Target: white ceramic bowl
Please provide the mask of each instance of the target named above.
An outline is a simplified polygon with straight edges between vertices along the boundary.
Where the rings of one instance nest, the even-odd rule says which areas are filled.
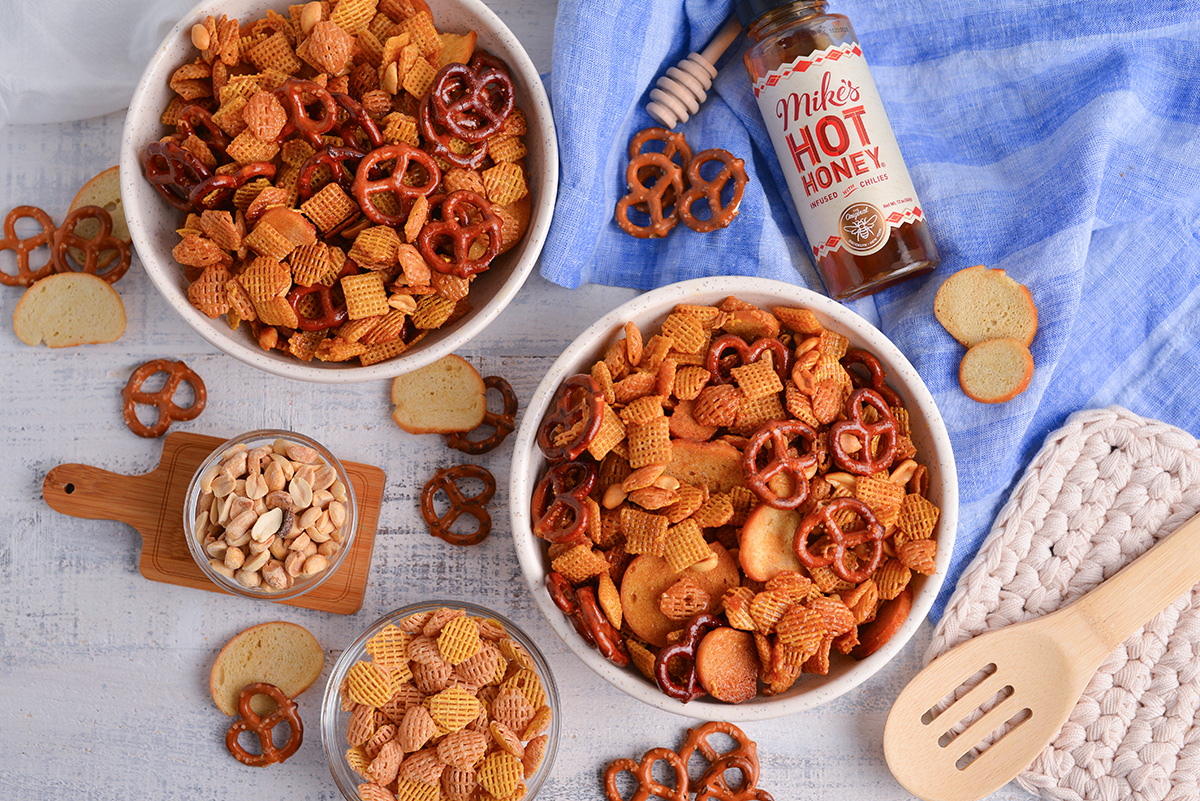
[[[516,441],[510,479],[510,510],[515,546],[527,585],[548,621],[567,646],[595,672],[622,691],[656,708],[699,719],[741,721],[779,717],[819,706],[851,690],[877,672],[901,650],[925,618],[945,577],[953,547],[957,521],[958,491],[954,458],[946,428],[932,397],[908,359],[876,328],[846,307],[812,291],[778,281],[745,277],[714,277],[681,282],[646,293],[609,312],[580,335],[553,364],[528,403]],[[761,696],[740,705],[698,699],[685,704],[666,696],[631,667],[618,668],[585,643],[551,599],[543,581],[548,568],[543,542],[533,535],[529,507],[533,489],[545,470],[545,460],[536,443],[536,431],[563,379],[580,372],[587,373],[631,319],[649,337],[678,303],[715,305],[731,295],[764,308],[782,305],[812,309],[825,327],[848,337],[852,345],[873,352],[886,371],[889,385],[905,399],[918,458],[929,469],[929,498],[942,509],[935,534],[938,543],[937,570],[931,577],[914,576],[914,605],[905,623],[884,646],[861,662],[835,654],[828,676],[803,675],[788,692],[772,697]]]
[[[525,238],[473,282],[470,295],[473,310],[454,324],[432,332],[412,349],[392,359],[367,367],[342,363],[302,362],[278,351],[266,352],[243,330],[232,332],[223,318],[211,319],[190,304],[182,268],[171,256],[183,214],[167,204],[143,177],[140,155],[144,147],[167,133],[159,119],[172,94],[168,84],[172,72],[194,56],[189,29],[207,16],[224,14],[244,22],[263,17],[269,8],[286,15],[287,4],[281,0],[209,0],[196,6],[178,22],[153,55],[135,90],[126,118],[120,156],[121,190],[132,242],[148,275],[171,307],[210,344],[242,361],[276,375],[315,382],[338,383],[384,379],[415,370],[457,350],[484,329],[507,306],[530,274],[544,244],[555,202],[558,178],[558,152],[549,102],[535,66],[512,32],[481,0],[435,0],[430,4],[439,30],[453,32],[478,31],[478,45],[508,64],[520,105],[528,121],[526,168],[530,177],[531,219]]]

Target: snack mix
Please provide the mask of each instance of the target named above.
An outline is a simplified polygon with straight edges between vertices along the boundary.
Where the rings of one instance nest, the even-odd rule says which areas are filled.
[[[191,303],[210,318],[224,316],[234,330],[244,321],[263,349],[279,349],[301,360],[379,362],[399,355],[432,330],[456,321],[468,312],[470,282],[522,238],[530,217],[524,114],[517,106],[513,82],[504,63],[476,47],[476,34],[440,33],[424,0],[339,0],[292,5],[253,21],[208,17],[191,30],[197,58],[175,70],[170,82],[175,95],[161,117],[171,133],[147,146],[142,155],[143,172],[167,203],[185,214],[173,256],[184,268]]]
[[[342,709],[351,713],[347,727],[346,763],[365,780],[356,790],[363,801],[438,799],[462,801],[479,798],[522,800],[526,794],[525,781],[536,773],[547,748],[552,712],[530,654],[494,620],[470,617],[461,609],[444,608],[412,615],[394,625],[388,624],[365,644],[371,659],[354,663],[340,686]]]
[[[685,703],[704,694],[734,703],[787,691],[803,673],[826,674],[834,651],[861,659],[881,647],[905,619],[911,606],[910,578],[935,572],[937,507],[928,498],[928,471],[917,460],[903,399],[887,385],[879,360],[821,324],[808,309],[779,307],[768,311],[730,297],[718,306],[679,305],[649,339],[631,322],[590,371],[565,380],[538,429],[537,441],[549,464],[530,501],[534,533],[547,542],[550,569],[545,579],[552,598],[584,639],[617,665],[632,663],[667,695]]]
[[[251,449],[243,442],[226,449],[219,461],[202,474],[194,529],[213,570],[247,588],[268,593],[289,590],[297,580],[306,580],[324,571],[340,549],[346,533],[348,493],[335,467],[326,463],[315,448],[281,439]]]

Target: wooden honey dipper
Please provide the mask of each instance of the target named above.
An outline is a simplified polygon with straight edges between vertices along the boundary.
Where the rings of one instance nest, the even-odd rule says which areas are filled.
[[[690,115],[698,112],[700,106],[707,98],[707,94],[717,73],[714,64],[741,32],[741,25],[736,15],[732,15],[700,53],[693,52],[674,67],[669,68],[664,76],[660,77],[650,93],[651,100],[646,107],[647,112],[656,120],[669,129],[688,120]]]

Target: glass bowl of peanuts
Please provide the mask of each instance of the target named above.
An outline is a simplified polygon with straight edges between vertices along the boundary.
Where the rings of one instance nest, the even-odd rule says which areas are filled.
[[[358,519],[355,492],[343,466],[329,450],[309,437],[285,430],[259,430],[246,433],[220,444],[200,465],[189,484],[183,516],[184,531],[192,557],[207,577],[222,590],[243,597],[276,601],[292,599],[318,588],[336,572],[353,545]]]
[[[900,652],[930,610],[949,564],[956,529],[958,490],[951,442],[932,396],[907,358],[880,331],[842,304],[798,286],[754,277],[724,276],[681,282],[646,293],[603,316],[565,349],[534,392],[519,430],[510,475],[514,543],[527,585],[555,631],[583,662],[615,687],[657,708],[705,720],[751,720],[788,715],[826,703],[864,682]]]
[[[290,4],[274,0],[214,0],[197,5],[174,26],[147,66],[130,102],[122,140],[120,176],[132,241],[145,270],[170,307],[210,344],[250,365],[292,379],[331,383],[379,380],[415,370],[459,349],[501,313],[531,273],[548,231],[558,183],[557,145],[550,106],[536,67],[514,35],[482,0],[346,0]],[[462,117],[430,100],[440,86],[452,109],[467,109]]]
[[[551,770],[559,738],[559,699],[556,683],[540,650],[515,623],[487,608],[459,601],[442,600],[412,604],[381,617],[345,649],[332,669],[322,703],[321,732],[323,749],[335,781],[347,801],[365,799],[470,798],[489,797],[517,800],[534,798]]]

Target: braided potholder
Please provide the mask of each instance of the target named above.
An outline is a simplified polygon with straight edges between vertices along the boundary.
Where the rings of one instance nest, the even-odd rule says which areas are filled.
[[[926,655],[926,661],[983,632],[1048,614],[1088,592],[1200,511],[1200,444],[1187,432],[1118,407],[1078,412],[1049,437],[1001,511],[982,548],[960,580]],[[1092,679],[1062,730],[1016,782],[1032,794],[1057,801],[1179,801],[1200,798],[1200,588],[1199,584],[1115,650]]]

